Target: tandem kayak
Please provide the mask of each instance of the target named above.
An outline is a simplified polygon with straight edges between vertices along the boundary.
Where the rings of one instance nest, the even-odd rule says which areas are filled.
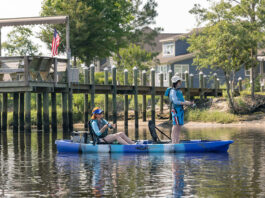
[[[182,141],[178,144],[161,144],[163,143],[153,144],[151,140],[146,140],[138,141],[137,144],[131,145],[109,144],[98,144],[94,145],[91,143],[77,143],[70,140],[56,140],[55,143],[57,145],[57,149],[59,153],[69,153],[67,152],[74,153],[174,153],[197,152],[227,152],[229,148],[229,145],[234,142],[231,140],[188,140]]]

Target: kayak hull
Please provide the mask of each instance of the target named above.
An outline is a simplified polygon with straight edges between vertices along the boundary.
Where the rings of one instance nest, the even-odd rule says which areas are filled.
[[[78,143],[71,142],[70,140],[56,140],[57,149],[59,153],[69,153],[67,152],[74,153],[174,153],[197,152],[227,152],[229,148],[229,145],[234,142],[231,140],[217,140],[213,141],[197,140],[183,141],[178,144],[144,144],[146,143],[131,145],[107,144],[98,144],[98,145]]]

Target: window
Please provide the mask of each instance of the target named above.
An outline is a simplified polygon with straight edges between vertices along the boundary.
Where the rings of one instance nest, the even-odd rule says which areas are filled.
[[[163,46],[163,56],[173,56],[174,55],[175,47],[174,43],[172,42],[170,43],[164,43]]]
[[[178,73],[179,77],[181,77],[184,81],[185,79],[185,72],[188,71],[189,73],[189,64],[174,64],[174,70],[175,74]]]
[[[245,69],[245,76],[250,76],[250,72],[251,74],[250,70],[251,69]]]
[[[263,74],[265,74],[265,62],[262,62],[263,70]]]

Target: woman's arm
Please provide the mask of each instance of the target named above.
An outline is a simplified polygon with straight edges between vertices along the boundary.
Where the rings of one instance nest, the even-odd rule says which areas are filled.
[[[100,131],[97,124],[94,120],[94,122],[92,122],[92,128],[98,137],[99,136],[100,136],[102,132],[104,132],[108,126],[107,124],[102,127]]]

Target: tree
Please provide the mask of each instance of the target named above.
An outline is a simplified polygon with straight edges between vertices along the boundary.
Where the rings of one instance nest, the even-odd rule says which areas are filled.
[[[115,62],[116,60],[116,63],[118,59],[120,62],[120,67],[119,65],[118,70],[121,74],[126,68],[129,72],[128,71],[129,76],[129,80],[132,81],[132,76],[133,72],[132,71],[134,67],[136,67],[140,70],[144,70],[149,69],[153,62],[153,58],[158,54],[154,53],[148,52],[140,47],[139,45],[134,44],[130,44],[128,48],[121,48],[119,51],[119,57],[117,54],[113,57]],[[121,76],[123,75],[119,75],[117,76]]]
[[[223,71],[225,77],[227,89],[228,99],[229,97],[229,103],[233,112],[236,112],[233,97],[233,93],[231,93],[231,89],[229,81],[232,81],[232,86],[235,72],[239,70],[243,66],[241,65],[249,64],[251,54],[249,53],[248,32],[244,27],[240,21],[236,21],[231,11],[232,5],[223,1],[222,0],[219,4],[215,4],[210,10],[201,9],[200,6],[196,5],[191,12],[197,15],[201,22],[206,22],[206,26],[193,34],[188,40],[190,44],[189,51],[195,53],[194,63],[199,65],[201,67],[210,67],[213,69],[219,69]]]
[[[31,29],[25,27],[19,26],[20,27],[15,27],[12,31],[7,34],[7,41],[2,44],[3,49],[7,51],[7,54],[10,56],[20,56],[29,55],[31,56],[39,54],[38,50],[39,46],[40,45],[34,44],[33,44],[32,40],[30,40],[33,34],[31,30]]]
[[[142,6],[142,0],[135,0],[131,1],[123,0],[92,0],[44,0],[41,13],[42,16],[61,15],[69,15],[70,21],[70,41],[72,56],[80,59],[88,64],[95,59],[104,58],[111,55],[114,52],[118,52],[120,48],[125,48],[132,39],[137,40],[139,34],[138,31],[142,26],[147,25],[153,22],[153,19],[157,14],[155,10],[156,4],[153,0],[149,0]],[[65,51],[65,27],[62,25],[52,25],[43,29],[40,38],[50,46],[51,44],[53,28],[56,27],[62,38],[61,44],[59,49],[60,53]]]
[[[249,64],[246,65],[246,67],[251,69],[251,94],[253,100],[254,98],[254,83],[256,76],[255,71],[258,64],[257,57],[257,52],[259,45],[264,44],[265,39],[264,37],[265,33],[264,29],[265,23],[265,1],[263,0],[229,0],[233,5],[232,9],[233,15],[241,24],[244,29],[248,32],[247,39],[249,50],[250,55],[249,58]]]

